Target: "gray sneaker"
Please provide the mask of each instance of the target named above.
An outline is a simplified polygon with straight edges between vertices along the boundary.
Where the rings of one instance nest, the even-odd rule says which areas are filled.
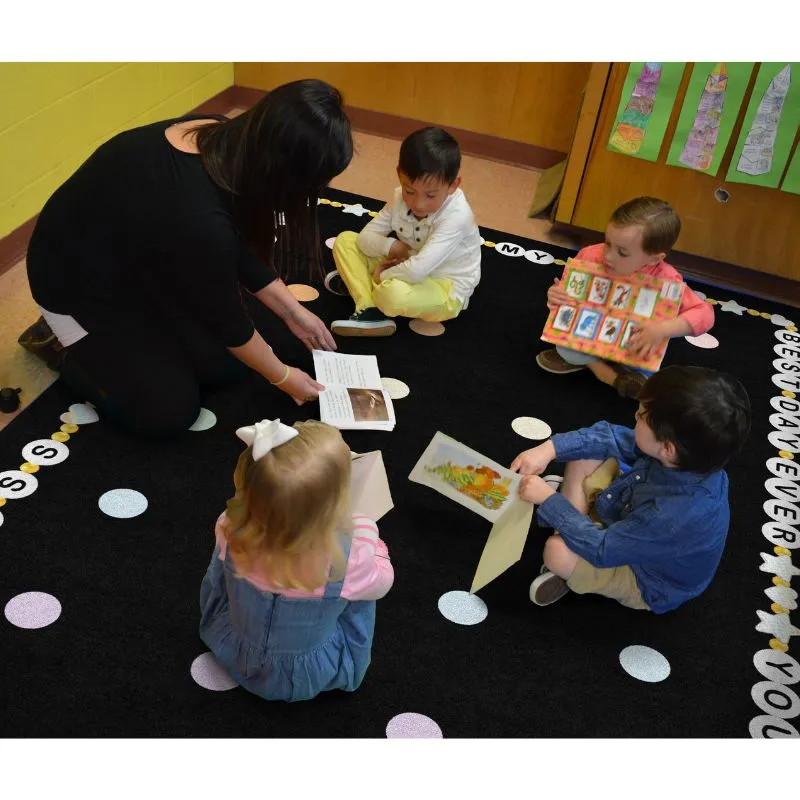
[[[546,567],[542,567],[541,573],[532,583],[530,587],[529,594],[531,601],[535,604],[541,606],[547,606],[557,601],[565,596],[570,590],[565,580],[556,574],[549,571]]]
[[[332,332],[341,336],[356,336],[385,337],[394,334],[396,330],[396,325],[394,321],[385,315],[377,307],[370,307],[357,312],[345,320],[336,320],[331,325]]]

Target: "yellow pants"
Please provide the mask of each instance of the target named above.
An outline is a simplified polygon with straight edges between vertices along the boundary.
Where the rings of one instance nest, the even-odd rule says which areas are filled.
[[[388,317],[404,316],[434,322],[448,320],[456,317],[462,309],[461,302],[451,297],[453,285],[449,279],[439,279],[427,277],[420,283],[411,283],[398,279],[390,279],[376,283],[372,277],[375,269],[384,259],[367,257],[357,245],[358,233],[347,231],[337,235],[333,249],[333,256],[338,271],[355,303],[356,311],[375,306]]]

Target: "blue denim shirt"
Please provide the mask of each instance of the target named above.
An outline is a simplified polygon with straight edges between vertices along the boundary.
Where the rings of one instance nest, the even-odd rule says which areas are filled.
[[[606,527],[602,528],[577,510],[560,494],[553,495],[538,507],[538,520],[556,529],[573,552],[599,568],[628,565],[634,573],[645,601],[656,614],[669,611],[703,592],[715,574],[724,548],[729,524],[728,478],[723,470],[704,475],[666,468],[636,448],[633,429],[599,421],[592,427],[554,436],[552,440],[558,461],[613,458],[631,465],[631,469],[612,483],[596,500],[595,511]]]

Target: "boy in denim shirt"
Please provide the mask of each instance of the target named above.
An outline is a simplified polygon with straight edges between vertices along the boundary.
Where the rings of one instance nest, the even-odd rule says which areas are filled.
[[[510,468],[522,474],[520,497],[538,505],[538,521],[556,529],[545,544],[543,571],[531,584],[530,598],[536,605],[549,605],[570,591],[605,595],[630,608],[666,613],[702,593],[715,575],[724,547],[729,525],[728,479],[723,467],[742,448],[750,429],[750,401],[742,385],[730,376],[707,368],[670,366],[649,377],[640,394],[635,430],[601,421],[589,428],[555,435],[552,439],[517,456]],[[552,459],[568,462],[560,495],[538,477]]]

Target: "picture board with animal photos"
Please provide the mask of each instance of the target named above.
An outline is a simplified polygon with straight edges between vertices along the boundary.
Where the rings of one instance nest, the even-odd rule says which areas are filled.
[[[648,358],[643,358],[630,350],[630,337],[637,328],[649,322],[658,322],[674,318],[679,314],[684,283],[638,273],[623,277],[609,275],[603,265],[569,258],[562,274],[562,286],[574,303],[566,304],[550,312],[541,337],[544,341],[625,365],[654,371],[658,369],[666,351],[668,340],[659,345]]]

